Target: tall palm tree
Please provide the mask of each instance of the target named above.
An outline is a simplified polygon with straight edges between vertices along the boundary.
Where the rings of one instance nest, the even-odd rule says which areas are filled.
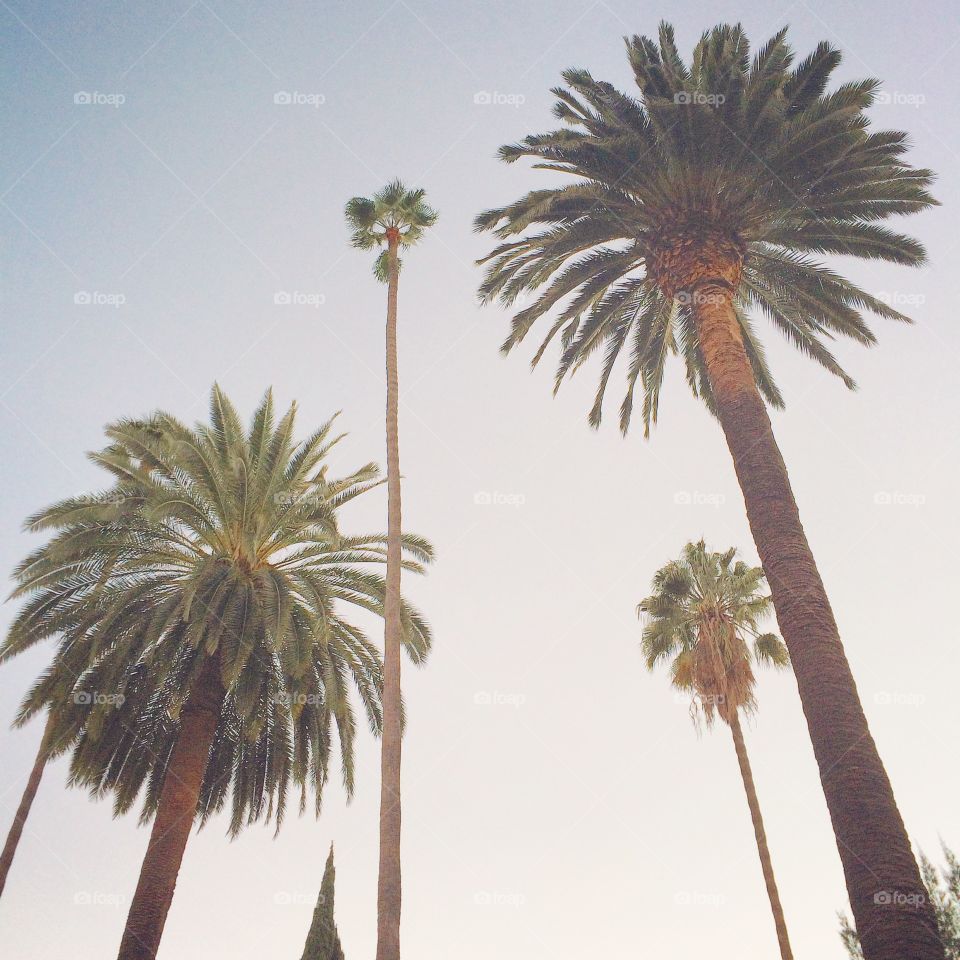
[[[691,710],[695,721],[702,715],[709,727],[717,715],[730,727],[754,829],[765,884],[772,911],[782,960],[793,959],[751,768],[740,722],[740,714],[755,711],[753,662],[784,668],[790,663],[787,649],[776,633],[761,633],[757,625],[770,613],[771,597],[763,592],[764,570],[735,560],[735,548],[722,553],[708,551],[703,541],[686,544],[679,560],[667,564],[656,573],[652,584],[653,592],[637,608],[646,618],[641,644],[648,669],[654,670],[660,661],[670,661],[671,685],[692,695]]]
[[[769,582],[780,628],[789,649],[855,916],[868,960],[941,960],[943,952],[901,816],[866,720],[825,590],[807,539],[765,404],[783,405],[751,317],[760,312],[803,353],[854,386],[824,343],[839,335],[870,345],[875,339],[863,316],[867,312],[898,321],[908,318],[818,262],[817,254],[842,254],[914,266],[925,261],[922,245],[877,223],[888,217],[922,210],[935,202],[926,189],[933,176],[905,162],[906,134],[870,130],[866,111],[876,96],[877,80],[852,81],[825,92],[841,54],[824,42],[797,65],[781,30],[751,58],[742,28],[720,25],[702,36],[688,65],[678,52],[671,26],[663,24],[657,42],[636,35],[626,43],[640,97],[625,94],[579,69],[563,74],[569,89],[557,88],[555,113],[568,127],[501,148],[502,160],[532,157],[540,168],[573,177],[572,182],[539,190],[477,217],[477,229],[493,231],[502,241],[490,254],[481,297],[511,305],[522,292],[534,295],[534,302],[516,313],[503,350],[515,348],[540,318],[550,317],[535,363],[558,334],[561,348],[556,385],[603,346],[602,374],[590,421],[598,426],[605,389],[620,354],[626,357],[627,387],[619,422],[627,430],[640,381],[646,430],[655,421],[664,367],[670,353],[682,356],[689,386],[721,423],[741,488],[754,539]],[[904,894],[900,907],[886,905],[891,890]]]
[[[24,699],[18,722],[50,707],[50,751],[71,745],[70,779],[98,795],[112,793],[118,815],[144,796],[142,820],[154,822],[119,951],[121,960],[155,957],[191,827],[232,803],[231,833],[260,819],[283,821],[290,785],[299,787],[301,812],[312,789],[318,814],[337,733],[344,785],[352,793],[355,720],[349,689],[356,689],[371,728],[380,730],[382,671],[376,647],[343,613],[342,606],[382,613],[385,581],[368,566],[384,563],[384,536],[349,536],[338,529],[339,509],[379,483],[372,463],[341,479],[329,476],[326,456],[338,439],[329,422],[300,443],[294,442],[295,405],[277,421],[269,391],[246,431],[230,401],[214,387],[209,423],[190,428],[165,412],[108,426],[109,445],[91,458],[113,476],[113,486],[99,494],[62,501],[28,519],[28,530],[52,532],[50,540],[18,565],[15,596],[27,598],[0,649],[1,662],[50,637],[59,637],[54,660]],[[429,628],[414,609],[401,605],[401,638],[414,660],[421,660],[429,647]],[[407,536],[410,570],[432,555],[428,543]]]
[[[378,884],[378,927],[376,960],[400,960],[401,885],[401,841],[401,666],[399,636],[399,603],[401,579],[401,491],[399,457],[398,412],[397,303],[400,248],[412,247],[437,220],[437,213],[426,204],[423,189],[409,190],[397,179],[369,198],[355,197],[346,203],[345,213],[354,247],[365,250],[383,247],[373,266],[376,278],[388,285],[386,331],[386,427],[388,510],[384,658],[383,721],[381,770],[380,842]]]

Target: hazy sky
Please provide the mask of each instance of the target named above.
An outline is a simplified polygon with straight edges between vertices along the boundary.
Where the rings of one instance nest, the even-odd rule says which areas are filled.
[[[283,402],[299,400],[304,433],[339,408],[350,434],[333,459],[343,470],[383,456],[383,288],[372,280],[369,255],[349,249],[342,204],[396,176],[426,188],[442,219],[406,263],[401,286],[401,436],[406,526],[433,539],[440,557],[428,579],[407,586],[435,626],[436,649],[426,669],[405,674],[410,720],[405,747],[404,945],[409,960],[545,960],[775,956],[775,938],[731,739],[722,727],[699,738],[663,676],[644,672],[635,610],[655,569],[693,537],[756,558],[722,433],[671,368],[653,440],[617,434],[618,379],[599,434],[584,422],[597,371],[585,370],[553,400],[550,368],[529,375],[526,354],[499,358],[508,315],[476,306],[477,267],[490,241],[470,233],[473,215],[543,183],[542,174],[494,161],[498,145],[553,126],[549,89],[569,65],[629,87],[621,35],[651,32],[668,15],[686,52],[716,15],[739,15],[757,45],[786,22],[802,55],[826,37],[845,51],[840,77],[880,76],[885,96],[871,113],[878,126],[908,129],[914,162],[938,170],[941,208],[908,221],[932,253],[924,270],[843,264],[843,270],[916,316],[913,329],[878,321],[878,348],[838,347],[861,387],[855,395],[765,331],[788,408],[773,420],[877,742],[914,841],[936,856],[939,836],[958,846],[956,553],[957,525],[958,81],[960,30],[953,3],[751,1],[709,9],[700,3],[385,0],[328,4],[200,1],[81,3],[0,0],[3,261],[0,373],[0,570],[5,574],[37,541],[20,533],[23,516],[56,499],[103,485],[83,453],[100,445],[104,422],[160,407],[199,418],[216,378],[247,414],[269,383]],[[221,820],[191,839],[159,956],[167,960],[299,958],[330,841],[337,845],[337,917],[349,960],[374,954],[378,782],[376,742],[364,733],[355,802],[330,789],[322,818],[289,819],[277,839],[262,826],[229,843]],[[115,952],[148,837],[132,815],[114,823],[109,803],[64,788],[64,762],[47,771],[0,906],[4,960],[101,960]],[[835,911],[847,908],[842,875],[793,678],[763,675],[748,742],[795,955],[840,960]],[[16,703],[49,654],[41,649],[0,669],[0,832],[10,823],[41,734],[39,723],[10,733]],[[356,531],[383,527],[384,499],[372,496],[345,519]]]

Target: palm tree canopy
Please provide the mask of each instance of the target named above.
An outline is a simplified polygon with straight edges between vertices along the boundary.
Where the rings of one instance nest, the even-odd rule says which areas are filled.
[[[653,670],[662,661],[670,660],[671,682],[675,688],[694,694],[691,707],[695,720],[701,711],[708,725],[712,724],[716,712],[728,723],[733,710],[751,711],[755,707],[753,662],[784,668],[790,664],[786,646],[778,635],[760,630],[759,624],[772,610],[772,599],[764,591],[765,581],[763,569],[735,559],[735,548],[722,553],[707,550],[703,540],[685,545],[680,558],[663,566],[652,579],[652,593],[637,606],[645,621],[641,642],[648,669]]]
[[[541,317],[552,316],[533,364],[558,334],[561,346],[556,387],[597,349],[605,348],[600,383],[589,420],[599,426],[606,386],[618,357],[625,355],[627,388],[620,412],[620,429],[629,429],[638,379],[642,387],[645,433],[655,421],[665,362],[670,353],[682,356],[690,389],[714,410],[689,298],[699,282],[723,263],[722,279],[733,292],[736,315],[758,388],[771,406],[783,405],[752,322],[757,314],[766,317],[791,343],[851,387],[855,385],[825,344],[840,335],[869,346],[875,340],[864,313],[905,321],[905,316],[820,263],[819,254],[841,254],[918,266],[926,257],[920,243],[877,223],[889,217],[921,210],[936,202],[927,190],[933,174],[906,163],[907,135],[893,131],[871,131],[867,113],[880,84],[874,79],[846,83],[826,92],[841,54],[825,41],[797,65],[783,29],[752,56],[742,27],[721,25],[702,36],[688,65],[680,56],[670,24],[660,25],[659,43],[637,35],[625,42],[640,96],[628,96],[582,69],[566,70],[553,113],[568,127],[532,136],[499,151],[505,162],[531,157],[536,168],[573,176],[573,183],[531,192],[511,204],[481,213],[475,225],[503,240],[481,263],[489,264],[480,291],[482,299],[515,306],[522,294],[529,304],[515,314],[503,352],[518,344]]]
[[[72,749],[71,781],[99,793],[114,792],[116,812],[126,811],[144,790],[144,820],[155,812],[178,729],[178,718],[210,657],[215,659],[226,696],[197,808],[202,820],[222,808],[232,789],[232,832],[260,818],[282,820],[291,781],[301,788],[300,811],[312,786],[318,811],[337,732],[345,788],[353,790],[354,688],[373,731],[380,726],[381,663],[375,646],[343,613],[346,606],[382,615],[384,580],[375,570],[385,559],[385,536],[342,534],[338,521],[339,509],[379,484],[377,467],[371,463],[344,477],[331,477],[326,457],[338,440],[331,420],[300,443],[294,442],[295,404],[278,420],[269,390],[245,430],[232,403],[214,386],[208,423],[191,428],[164,412],[107,426],[108,446],[90,457],[113,477],[113,485],[101,493],[64,500],[31,517],[26,529],[51,532],[51,539],[17,566],[14,597],[27,598],[0,648],[0,663],[48,638],[58,637],[54,660],[22,701],[18,723],[50,706],[52,753]],[[402,637],[409,655],[419,663],[430,648],[430,630],[416,609],[402,605]],[[419,572],[432,555],[430,544],[412,534],[404,539],[408,569]]]
[[[391,237],[395,239],[400,247],[409,247],[418,242],[427,228],[435,224],[439,214],[426,203],[424,189],[408,190],[400,180],[394,180],[371,197],[353,197],[346,203],[345,214],[348,224],[352,231],[351,242],[354,247],[365,250],[387,245]],[[383,250],[375,261],[374,272],[378,279],[385,282],[387,278],[387,253]]]

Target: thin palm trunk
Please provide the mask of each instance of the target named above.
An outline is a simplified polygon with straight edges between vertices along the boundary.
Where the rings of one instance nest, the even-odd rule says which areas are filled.
[[[401,841],[401,809],[400,786],[401,762],[401,690],[400,615],[401,547],[401,494],[399,464],[398,419],[397,300],[398,274],[398,241],[396,235],[388,235],[388,302],[386,332],[386,368],[387,390],[386,415],[388,510],[386,574],[382,750],[381,766],[380,846],[378,888],[378,921],[376,960],[400,960],[401,879],[400,845]]]
[[[787,472],[749,363],[733,309],[732,294],[739,278],[739,266],[713,265],[694,287],[693,308],[701,346],[718,413],[743,495],[752,534],[765,570],[781,630],[788,647],[844,871],[851,906],[867,960],[944,960],[944,951],[910,843],[886,773],[870,732],[824,587],[802,526]]]
[[[0,857],[0,896],[4,890],[8,874],[17,850],[18,845],[40,783],[46,763],[47,734],[50,728],[50,720],[48,719],[38,752]]]
[[[764,880],[773,916],[782,960],[793,960],[782,907],[773,871],[772,863],[750,763],[746,749],[739,717],[739,711],[734,710],[730,719],[730,726],[755,834]]]
[[[218,658],[210,656],[193,692],[181,713],[180,731],[171,756],[138,883],[130,908],[117,960],[153,960],[156,955],[172,900],[184,852],[194,820],[201,786],[223,705],[224,691],[220,680]]]

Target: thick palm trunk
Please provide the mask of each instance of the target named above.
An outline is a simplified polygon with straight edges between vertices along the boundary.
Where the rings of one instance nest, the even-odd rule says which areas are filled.
[[[224,692],[219,675],[218,657],[210,657],[188,701],[181,712],[180,731],[171,756],[138,883],[131,905],[119,950],[118,960],[153,960],[156,955],[173,895],[181,863],[196,811],[202,781],[222,709]]]
[[[51,723],[48,719],[38,752],[0,857],[0,894],[2,894],[23,830],[39,786],[46,763],[46,742]]]
[[[388,240],[389,269],[386,338],[386,368],[387,390],[386,416],[388,511],[386,578],[382,748],[381,763],[380,847],[379,856],[377,949],[376,960],[400,960],[401,872],[400,852],[401,828],[400,776],[401,772],[401,715],[400,588],[401,566],[401,494],[399,464],[398,421],[397,298],[398,272],[397,239],[391,236]]]
[[[757,390],[734,313],[731,293],[740,272],[726,264],[700,277],[693,287],[693,308],[703,354],[720,421],[733,459],[752,533],[770,586],[779,624],[787,643],[843,867],[852,910],[867,960],[943,960],[944,954],[933,915],[889,781],[872,738],[825,590],[803,529],[783,458],[775,441],[767,411]]]
[[[773,871],[772,863],[751,768],[745,745],[738,711],[733,711],[730,720],[730,726],[755,834],[765,884],[773,916],[782,960],[793,960],[782,907]]]

